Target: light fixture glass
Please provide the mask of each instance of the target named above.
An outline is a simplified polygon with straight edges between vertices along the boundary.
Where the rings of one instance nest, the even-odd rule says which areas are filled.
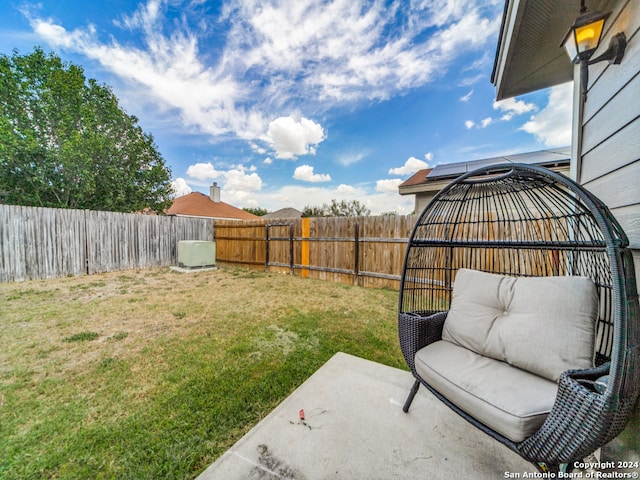
[[[586,13],[583,7],[580,15],[576,20],[567,33],[562,43],[566,50],[572,62],[576,64],[585,59],[589,59],[593,53],[598,48],[602,35],[605,21],[611,13],[591,12]]]
[[[600,41],[604,25],[604,19],[601,19],[586,26],[575,28],[575,40],[578,48],[578,52],[583,52],[589,50],[595,50],[597,47]]]
[[[565,49],[572,63],[578,63],[579,61],[577,46],[574,35],[570,35],[565,39],[564,44]]]
[[[572,63],[580,65],[580,81],[583,101],[586,101],[588,88],[589,66],[602,61],[607,60],[611,64],[619,64],[624,56],[627,42],[624,32],[620,32],[612,36],[609,47],[604,53],[593,59],[590,58],[598,48],[603,34],[604,24],[611,13],[591,12],[586,12],[585,0],[581,0],[581,7],[579,15],[565,36],[561,44],[566,50]]]

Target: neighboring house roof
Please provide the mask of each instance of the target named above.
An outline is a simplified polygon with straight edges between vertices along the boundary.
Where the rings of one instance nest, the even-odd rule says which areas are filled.
[[[433,169],[431,167],[426,169],[422,169],[417,172],[401,184],[400,186],[409,187],[422,184],[426,182],[426,177],[430,174]]]
[[[465,162],[460,162],[438,165],[432,169],[424,169],[419,171],[399,186],[399,193],[403,195],[412,194],[427,190],[432,184],[437,190],[444,186],[441,182],[447,183],[451,180],[478,168],[490,165],[497,165],[507,163],[518,163],[533,164],[548,167],[569,167],[571,151],[570,146],[553,149],[481,159]]]
[[[302,218],[302,212],[294,208],[283,208],[276,211],[266,214],[260,218],[269,218],[273,219],[284,218]]]
[[[198,192],[194,192],[189,194],[176,198],[171,206],[167,211],[167,215],[191,216],[200,217],[209,217],[221,219],[254,220],[261,218],[257,216],[228,204],[224,202],[215,202],[207,195]]]
[[[573,80],[573,66],[564,49],[560,45],[564,36],[580,13],[580,0],[506,0],[491,80],[496,87],[498,100],[513,97]],[[615,0],[589,0],[587,4],[588,10],[611,11],[614,5]]]

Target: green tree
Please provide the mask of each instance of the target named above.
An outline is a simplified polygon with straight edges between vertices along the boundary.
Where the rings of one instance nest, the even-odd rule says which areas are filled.
[[[302,216],[303,218],[310,217],[322,217],[326,216],[326,212],[324,211],[323,207],[313,206],[305,206],[302,212]]]
[[[302,217],[347,217],[366,216],[370,215],[370,209],[357,200],[352,200],[348,201],[344,200],[338,201],[336,199],[332,199],[331,204],[323,204],[322,207],[312,206],[306,206],[303,210]]]
[[[360,216],[366,216],[370,215],[370,209],[357,200],[352,200],[348,201],[344,200],[338,201],[333,198],[330,205],[323,205],[329,216],[355,217]]]
[[[267,214],[268,213],[267,209],[258,207],[255,208],[251,207],[244,207],[243,210],[254,215],[259,216],[263,216]]]
[[[169,207],[173,193],[170,181],[171,174],[155,144],[151,135],[143,132],[136,117],[124,113],[110,88],[92,79],[86,80],[82,67],[64,62],[52,53],[46,54],[38,46],[33,53],[21,57],[15,49],[12,56],[0,55],[0,203],[63,208],[75,208],[131,212],[148,208],[159,213]]]

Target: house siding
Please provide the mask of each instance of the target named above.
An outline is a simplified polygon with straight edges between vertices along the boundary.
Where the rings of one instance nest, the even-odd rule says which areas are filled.
[[[628,44],[621,65],[609,65],[607,61],[592,65],[589,70],[590,78],[588,96],[582,111],[582,129],[580,133],[578,181],[606,203],[627,234],[633,251],[636,276],[640,273],[640,30],[640,1],[621,0],[616,5],[610,18],[613,19],[602,43],[606,50],[612,35],[622,31],[626,34]],[[631,422],[619,437],[603,448],[603,455],[610,458],[634,460],[640,459],[637,439],[640,422],[640,404]],[[575,120],[574,129],[580,127],[580,117]]]
[[[415,214],[420,214],[426,207],[429,203],[435,196],[437,192],[424,192],[422,193],[417,193],[415,197]]]
[[[640,272],[640,43],[640,2],[625,0],[617,3],[610,17],[613,21],[609,24],[600,51],[606,49],[612,36],[621,31],[625,33],[628,44],[621,65],[609,65],[607,61],[590,66],[590,74],[588,97],[583,109],[580,155],[581,160],[578,181],[606,203],[627,234],[634,252],[636,272]]]

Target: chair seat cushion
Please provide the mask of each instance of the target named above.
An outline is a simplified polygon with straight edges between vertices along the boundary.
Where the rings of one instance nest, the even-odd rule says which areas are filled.
[[[504,362],[483,356],[465,348],[445,340],[440,340],[425,347],[417,352],[415,358],[416,371],[427,383],[458,407],[490,428],[515,442],[520,442],[538,430],[544,422],[554,403],[557,392],[557,384],[549,380],[512,366]]]
[[[552,277],[513,277],[460,268],[456,274],[451,305],[443,330],[442,338],[485,356],[502,361],[557,382],[562,372],[572,369],[581,369],[593,367],[595,328],[598,312],[598,299],[595,285],[589,278],[576,276]]]

